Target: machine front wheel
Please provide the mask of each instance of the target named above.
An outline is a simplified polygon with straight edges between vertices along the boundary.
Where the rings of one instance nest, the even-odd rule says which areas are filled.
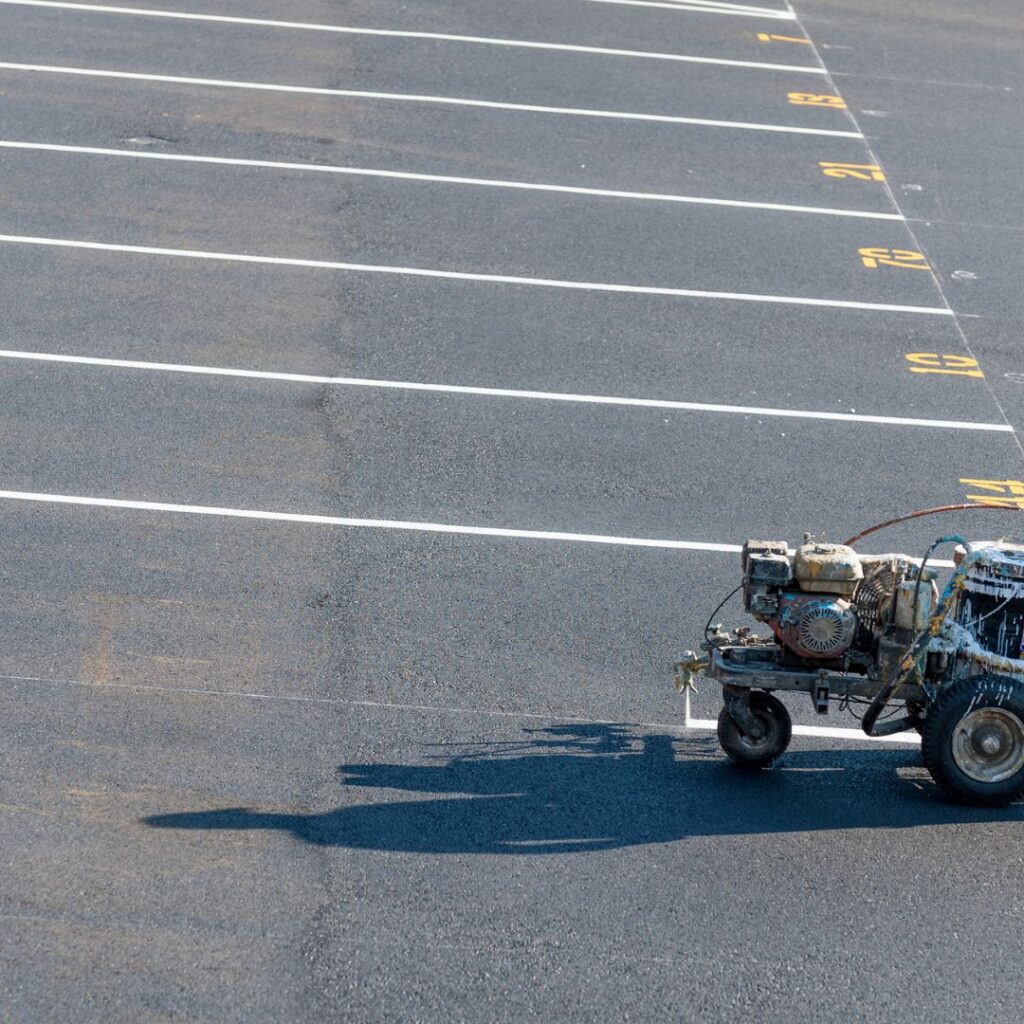
[[[734,763],[742,767],[759,769],[769,767],[788,747],[792,734],[791,718],[784,704],[772,694],[761,691],[751,691],[750,696],[750,709],[764,729],[764,736],[757,738],[745,734],[725,706],[720,712],[717,727],[717,734],[721,748]]]
[[[936,784],[951,798],[963,803],[999,807],[1007,805],[1024,794],[1024,683],[1011,677],[987,674],[962,679],[941,692],[925,718],[922,731],[922,752],[925,763]]]

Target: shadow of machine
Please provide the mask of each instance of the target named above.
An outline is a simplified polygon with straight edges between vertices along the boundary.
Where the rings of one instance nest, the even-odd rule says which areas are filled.
[[[313,845],[412,853],[548,855],[605,850],[706,836],[743,835],[845,829],[893,828],[1022,820],[1021,808],[988,811],[945,804],[929,780],[898,776],[897,769],[918,765],[916,752],[899,749],[860,749],[790,752],[779,769],[759,774],[743,773],[718,760],[712,738],[648,733],[637,727],[614,724],[576,724],[525,731],[522,741],[468,745],[451,750],[432,747],[425,764],[343,764],[339,769],[347,799],[337,808],[319,813],[284,813],[237,807],[158,815],[143,820],[154,828],[194,830],[280,830]],[[365,790],[375,790],[378,800],[359,802]]]

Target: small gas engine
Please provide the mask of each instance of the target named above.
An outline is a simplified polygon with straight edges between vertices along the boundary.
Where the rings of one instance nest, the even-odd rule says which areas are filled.
[[[722,683],[724,703],[718,722],[718,738],[725,753],[740,766],[766,768],[787,748],[791,735],[790,713],[772,691],[807,691],[818,713],[826,714],[834,700],[844,707],[863,706],[862,729],[872,738],[915,729],[920,733],[924,760],[936,783],[954,800],[1000,807],[1024,794],[1024,546],[1008,541],[970,543],[958,536],[939,538],[920,561],[902,554],[860,555],[849,545],[816,542],[807,537],[794,552],[783,542],[748,540],[741,551],[743,608],[771,632],[760,636],[747,626],[725,631],[709,622],[701,655],[688,651],[677,667],[677,688],[692,688],[693,675],[703,672]],[[934,550],[943,543],[956,543],[953,572],[940,597],[936,570],[926,564]]]

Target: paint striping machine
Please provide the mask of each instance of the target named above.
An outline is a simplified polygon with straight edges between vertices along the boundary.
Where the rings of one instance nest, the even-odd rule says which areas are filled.
[[[1004,806],[1024,794],[1024,545],[1009,540],[969,542],[957,535],[939,537],[920,560],[901,554],[859,555],[851,545],[880,527],[937,510],[927,510],[873,527],[844,544],[815,543],[808,535],[794,552],[783,542],[748,540],[742,549],[742,592],[745,611],[770,628],[770,636],[759,636],[748,625],[726,631],[710,623],[725,601],[712,613],[699,654],[688,650],[676,666],[676,689],[692,689],[695,674],[707,675],[721,683],[724,700],[717,727],[719,745],[735,764],[766,769],[786,750],[791,738],[791,716],[774,691],[807,692],[818,712],[825,715],[834,700],[843,708],[863,707],[862,730],[872,738],[915,729],[921,734],[924,762],[937,785],[954,801],[987,806]],[[936,548],[955,543],[954,570],[940,596],[935,569],[927,565]]]

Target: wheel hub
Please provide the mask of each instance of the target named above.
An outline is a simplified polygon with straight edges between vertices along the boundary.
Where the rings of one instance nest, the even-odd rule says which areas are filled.
[[[988,707],[969,712],[960,721],[953,735],[952,753],[957,766],[971,779],[985,783],[997,783],[1015,774],[1024,764],[1024,722],[1013,713],[1002,708]]]
[[[756,737],[747,733],[740,729],[739,734],[740,741],[753,753],[759,753],[773,747],[776,742],[779,731],[779,727],[772,717],[761,712],[754,710],[754,714],[763,731],[761,736]]]

